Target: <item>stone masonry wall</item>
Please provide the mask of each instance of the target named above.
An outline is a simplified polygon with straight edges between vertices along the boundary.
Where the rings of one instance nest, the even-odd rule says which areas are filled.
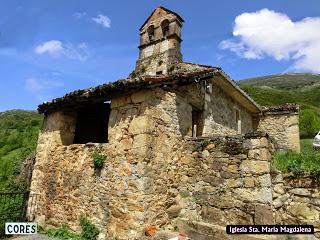
[[[271,179],[269,175],[272,145],[264,135],[243,136],[208,139],[196,139],[186,142],[182,153],[182,157],[177,161],[178,174],[181,175],[180,183],[177,189],[178,193],[172,206],[166,210],[170,217],[175,220],[172,222],[181,230],[185,232],[192,239],[202,240],[203,239],[230,239],[225,233],[225,226],[228,224],[273,224],[272,211],[272,196]]]
[[[170,140],[170,134],[175,134],[179,129],[172,129],[166,134],[157,134],[153,131],[148,133],[148,127],[141,129],[135,122],[136,117],[140,121],[148,121],[139,115],[139,107],[136,116],[130,121],[124,117],[126,114],[119,101],[114,107],[119,111],[114,117],[119,119],[117,126],[123,130],[128,129],[128,134],[118,138],[111,139],[109,144],[74,144],[67,146],[57,145],[47,152],[46,158],[37,159],[38,166],[34,171],[43,174],[44,178],[33,179],[31,191],[41,195],[35,220],[42,226],[55,227],[66,225],[75,231],[79,231],[79,217],[84,214],[103,231],[99,238],[115,235],[121,239],[141,239],[146,227],[152,225],[159,229],[172,230],[178,228],[195,237],[194,239],[211,239],[202,237],[204,233],[190,231],[190,223],[208,227],[206,237],[212,237],[213,231],[221,239],[227,239],[221,228],[227,223],[259,223],[270,221],[271,206],[272,199],[269,173],[270,165],[270,146],[266,137],[260,135],[235,138],[220,138],[209,140]],[[107,162],[102,170],[98,171],[93,168],[92,156],[95,150],[107,155]],[[162,94],[161,91],[157,93],[165,103],[162,107],[170,107],[170,100],[174,95]],[[161,116],[168,120],[168,125],[158,122],[156,129],[170,127],[169,123],[176,114],[172,111],[172,115]],[[152,146],[151,138],[163,139]],[[157,113],[152,109],[148,109],[144,112],[148,117],[148,112]],[[132,141],[136,136],[139,140],[139,134],[142,140]],[[143,151],[134,152],[140,147]],[[157,115],[153,115],[156,124]],[[140,141],[141,146],[134,146]],[[126,111],[134,111],[132,107]]]
[[[224,135],[237,135],[238,124],[236,120],[236,109],[240,111],[241,127],[241,133],[247,133],[253,131],[252,118],[251,114],[243,107],[235,101],[224,92],[214,83],[212,89],[212,94],[206,93],[205,96],[206,101],[205,106],[205,128],[204,133],[207,137],[213,134]]]
[[[34,216],[29,216],[30,221],[34,219],[44,227],[57,227],[66,225],[75,231],[80,231],[79,222],[80,215],[86,215],[101,231],[99,238],[103,239],[107,236],[116,236],[120,239],[141,239],[147,226],[155,226],[158,230],[171,231],[178,229],[187,233],[194,239],[228,239],[224,232],[226,223],[252,224],[272,223],[272,191],[270,173],[271,153],[273,146],[269,141],[267,135],[259,134],[201,139],[189,139],[185,132],[191,122],[191,106],[181,94],[157,88],[112,99],[108,131],[109,135],[109,142],[105,144],[71,144],[77,114],[70,112],[56,112],[47,116],[38,142],[36,162],[30,192],[41,196]],[[94,169],[92,154],[97,151],[108,157],[104,166],[101,170]],[[28,208],[35,207],[31,201]]]
[[[252,114],[230,97],[218,86],[214,84],[214,80],[207,80],[213,84],[212,93],[206,92],[204,83],[184,86],[178,88],[179,96],[183,98],[185,102],[191,105],[189,109],[184,109],[180,112],[187,111],[193,111],[192,107],[203,111],[203,131],[202,136],[225,135],[238,135],[238,124],[236,120],[236,109],[240,111],[241,129],[243,134],[254,131],[253,124]],[[185,106],[180,107],[178,104],[177,108],[185,108]],[[191,135],[191,129],[188,134]],[[190,129],[191,127],[191,121],[190,123]]]
[[[299,124],[299,117],[298,113],[292,112],[293,113],[287,112],[285,113],[267,113],[260,118],[260,121],[258,126],[258,130],[267,132],[276,141],[276,145],[278,149],[288,150],[292,150],[300,153],[300,147]]]
[[[320,193],[319,180],[317,177],[306,174],[300,176],[296,176],[292,174],[288,174],[274,173],[272,178],[273,186],[273,194],[274,216],[275,224],[312,224],[315,228],[315,236],[320,239]]]

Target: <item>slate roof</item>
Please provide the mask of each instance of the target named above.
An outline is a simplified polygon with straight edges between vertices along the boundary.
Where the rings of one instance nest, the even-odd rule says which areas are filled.
[[[263,113],[267,113],[288,112],[298,112],[299,110],[299,105],[294,103],[286,103],[286,104],[278,106],[264,107],[263,107],[262,111]]]
[[[214,73],[220,71],[220,68],[203,65],[188,63],[181,63],[176,64],[173,70],[169,75],[149,76],[143,76],[131,77],[100,85],[86,89],[77,90],[66,94],[62,97],[54,99],[50,102],[46,102],[38,106],[38,113],[45,113],[52,110],[70,107],[86,102],[96,102],[104,100],[109,100],[114,97],[132,91],[137,91],[142,89],[173,84],[187,84],[192,82],[210,78],[213,77]]]

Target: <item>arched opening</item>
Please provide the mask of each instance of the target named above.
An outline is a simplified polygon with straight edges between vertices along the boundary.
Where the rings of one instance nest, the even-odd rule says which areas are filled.
[[[166,19],[161,22],[161,26],[163,37],[165,37],[169,35],[169,21],[170,20]]]
[[[148,36],[150,41],[153,41],[155,37],[155,35],[154,26],[152,25],[150,26],[149,26],[147,30]]]

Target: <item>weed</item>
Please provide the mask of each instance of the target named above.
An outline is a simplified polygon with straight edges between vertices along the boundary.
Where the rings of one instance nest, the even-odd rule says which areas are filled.
[[[94,168],[98,169],[102,168],[105,162],[106,158],[106,156],[102,154],[97,151],[95,151],[93,155],[93,158]]]
[[[59,239],[74,240],[82,240],[81,236],[80,236],[76,234],[71,232],[66,226],[62,226],[62,227],[55,229],[48,229],[46,232],[49,237],[54,237]]]
[[[80,224],[82,229],[82,233],[81,235],[83,239],[90,240],[96,240],[98,235],[99,235],[100,231],[95,225],[91,223],[87,217],[83,216],[82,216],[80,220]]]

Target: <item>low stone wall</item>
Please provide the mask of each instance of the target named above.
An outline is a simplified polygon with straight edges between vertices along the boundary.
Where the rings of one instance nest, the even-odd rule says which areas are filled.
[[[179,194],[175,197],[175,201],[167,210],[169,217],[175,220],[172,223],[182,231],[186,232],[191,239],[229,239],[225,232],[225,226],[228,224],[273,224],[272,207],[272,193],[270,173],[271,150],[272,146],[265,135],[247,135],[245,136],[225,137],[206,139],[194,139],[187,142],[188,147],[184,148],[178,172],[182,175],[178,189]]]
[[[47,161],[37,166],[36,172],[44,176],[38,180],[34,180],[31,190],[41,195],[35,218],[39,224],[48,227],[52,226],[56,227],[66,225],[75,231],[80,231],[79,222],[80,216],[84,214],[102,230],[101,237],[116,235],[122,239],[141,239],[145,228],[151,225],[161,229],[171,230],[178,228],[197,238],[203,233],[190,231],[186,224],[194,220],[199,224],[209,224],[212,229],[223,227],[227,224],[253,224],[272,223],[272,196],[271,181],[269,173],[271,156],[270,151],[271,146],[265,135],[252,135],[252,136],[224,137],[209,139],[198,139],[184,140],[173,147],[173,151],[166,156],[151,159],[141,158],[132,158],[131,150],[118,149],[116,143],[102,144],[75,144],[68,146],[58,145],[46,154]],[[105,166],[101,171],[94,170],[92,156],[97,149],[108,157]],[[222,230],[222,236],[226,237]]]
[[[258,130],[267,132],[271,137],[275,140],[277,149],[284,150],[292,150],[296,152],[300,152],[300,147],[299,124],[299,117],[298,112],[287,112],[281,111],[283,112],[267,112],[263,114],[260,119],[258,126]]]
[[[310,224],[315,226],[315,236],[320,238],[320,192],[319,179],[313,176],[307,174],[300,176],[296,176],[292,174],[287,174],[275,173],[272,178],[273,186],[273,195],[274,219],[276,224]]]

